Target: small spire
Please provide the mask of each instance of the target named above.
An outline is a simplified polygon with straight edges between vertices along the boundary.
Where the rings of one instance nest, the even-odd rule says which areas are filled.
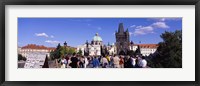
[[[86,40],[86,44],[88,44],[88,40]]]
[[[133,41],[132,40],[130,44],[133,45]]]
[[[66,40],[64,43],[64,46],[67,46]]]
[[[98,33],[96,33],[95,36],[98,36]]]
[[[126,32],[129,32],[127,27]]]
[[[88,40],[86,40],[86,43],[85,43],[88,48],[89,42],[88,44]]]
[[[110,46],[110,43],[108,41],[108,46]]]

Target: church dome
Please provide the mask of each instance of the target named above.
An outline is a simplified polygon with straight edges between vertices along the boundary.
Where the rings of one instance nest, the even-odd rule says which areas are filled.
[[[97,32],[93,38],[93,41],[102,41],[102,39],[98,34]]]

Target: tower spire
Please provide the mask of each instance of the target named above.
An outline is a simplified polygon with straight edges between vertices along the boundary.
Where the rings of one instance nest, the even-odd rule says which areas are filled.
[[[126,32],[129,32],[127,27]]]
[[[125,32],[124,31],[123,23],[120,23],[118,28],[118,32],[121,33]]]

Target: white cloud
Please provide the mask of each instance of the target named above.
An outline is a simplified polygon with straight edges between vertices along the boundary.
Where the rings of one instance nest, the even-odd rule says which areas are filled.
[[[183,19],[181,18],[177,18],[179,17],[175,18],[150,18],[150,20],[154,20],[163,22],[166,21],[177,21]]]
[[[52,44],[56,44],[61,43],[59,41],[47,40],[44,42]]]
[[[131,25],[130,28],[132,28],[136,27],[136,25]]]
[[[41,37],[48,37],[46,38],[50,37],[48,38],[54,38],[54,36],[52,35],[50,36],[45,33],[35,33],[36,36]]]
[[[169,28],[169,26],[164,22],[156,22],[152,24],[147,26],[140,26],[142,25],[138,26],[135,26],[135,30],[133,34],[135,35],[133,36],[140,35],[144,35],[150,33],[154,33],[154,29],[160,28],[163,29]]]
[[[139,25],[141,26],[136,26],[136,28],[140,28],[144,26]]]
[[[151,26],[155,28],[169,28],[168,24],[167,26],[165,22],[156,22],[157,23],[153,23]]]
[[[180,20],[183,18],[151,18],[149,19],[154,20],[158,21],[147,26],[138,25],[140,26],[133,25],[129,27],[133,27],[135,29],[133,33],[135,35],[133,36],[140,35],[144,35],[150,33],[154,33],[154,30],[157,29],[166,29],[171,27],[167,25],[165,21],[174,20]]]
[[[46,37],[50,37],[45,33],[35,33],[36,36]]]
[[[153,29],[154,30],[155,29],[151,26],[137,26],[133,34],[136,36],[137,35],[144,35],[150,33],[154,33]]]
[[[52,35],[49,37],[54,38],[54,36]]]

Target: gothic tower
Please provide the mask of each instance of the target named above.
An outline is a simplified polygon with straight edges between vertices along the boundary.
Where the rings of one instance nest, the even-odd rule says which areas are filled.
[[[118,29],[118,31],[116,31],[115,36],[116,36],[116,40],[117,54],[120,55],[126,55],[129,49],[129,44],[130,38],[129,37],[129,33],[128,28],[125,32],[124,30],[123,23],[120,23]]]

